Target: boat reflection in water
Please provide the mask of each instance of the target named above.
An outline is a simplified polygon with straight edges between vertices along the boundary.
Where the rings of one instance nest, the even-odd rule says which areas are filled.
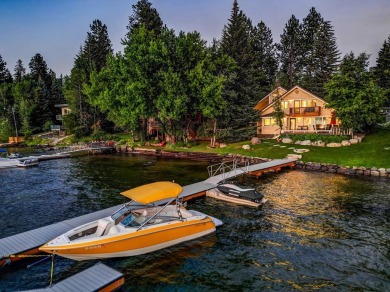
[[[131,257],[120,262],[116,261],[107,263],[118,269],[128,276],[127,285],[136,289],[150,287],[154,287],[159,284],[173,284],[183,281],[187,273],[189,274],[198,271],[204,271],[206,263],[203,257],[209,253],[214,248],[217,241],[217,237],[214,233],[201,238],[152,253],[147,256]]]
[[[159,182],[141,186],[121,193],[133,201],[126,204],[111,216],[88,223],[71,230],[40,247],[41,251],[59,255],[75,260],[84,260],[104,258],[132,256],[148,253],[207,235],[215,231],[215,227],[223,224],[217,219],[196,211],[186,209],[178,202],[178,197],[182,191],[182,187],[176,183],[168,182]],[[159,206],[164,199],[166,201],[164,206]],[[176,204],[171,205],[175,200]]]

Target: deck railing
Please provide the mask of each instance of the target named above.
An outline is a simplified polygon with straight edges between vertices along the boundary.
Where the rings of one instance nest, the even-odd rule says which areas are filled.
[[[227,162],[221,162],[223,163],[208,166],[207,170],[208,170],[209,177],[217,176],[218,175],[222,175],[222,179],[223,181],[228,178],[226,176],[227,173],[232,173],[232,171],[236,177],[238,169],[239,170],[244,171],[242,172],[247,173],[249,170],[249,163],[248,161],[240,162],[239,161],[235,159],[235,160]]]
[[[300,107],[290,108],[290,116],[319,116],[321,113],[321,107],[319,106],[315,106],[311,107]]]

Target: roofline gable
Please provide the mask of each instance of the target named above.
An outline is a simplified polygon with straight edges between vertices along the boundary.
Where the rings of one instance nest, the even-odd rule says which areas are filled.
[[[293,86],[291,89],[287,91],[282,95],[280,96],[281,100],[283,98],[294,90],[297,89],[299,89],[316,98],[320,100],[326,104],[327,102],[323,99],[314,94],[303,88],[298,85]],[[271,103],[266,107],[261,111],[264,111],[271,107],[275,102],[274,100],[272,103]],[[271,94],[273,91],[270,93]],[[268,94],[267,96],[269,96]]]
[[[267,98],[269,98],[270,95],[280,88],[281,89],[286,92],[288,91],[284,88],[280,86],[277,86],[276,88],[269,93],[263,98],[258,101],[257,104],[259,104],[259,103]],[[285,93],[282,94],[282,95],[283,96]]]
[[[282,97],[288,94],[294,90],[297,89],[299,89],[316,98],[324,102],[325,103],[327,103],[324,99],[307,90],[302,87],[298,85],[296,85],[293,87],[288,91],[284,93],[281,97]]]

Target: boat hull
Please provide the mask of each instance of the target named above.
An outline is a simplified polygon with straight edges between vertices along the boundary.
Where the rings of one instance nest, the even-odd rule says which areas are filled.
[[[40,250],[46,252],[58,255],[78,261],[105,258],[134,256],[152,252],[158,250],[207,235],[215,231],[215,226],[213,222],[210,218],[206,217],[205,219],[199,220],[193,220],[175,223],[143,229],[129,233],[116,236],[111,236],[107,238],[98,238],[82,242],[77,242],[57,246],[47,244],[41,247]]]

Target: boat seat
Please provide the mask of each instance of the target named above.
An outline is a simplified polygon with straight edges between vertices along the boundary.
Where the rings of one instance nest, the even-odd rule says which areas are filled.
[[[107,235],[109,231],[113,225],[113,221],[112,223],[109,219],[103,218],[98,220],[98,226],[95,234],[96,236],[97,237]]]
[[[113,225],[115,226],[112,226],[109,230],[107,235],[112,235],[120,232],[120,227],[117,225]]]
[[[134,222],[137,224],[142,225],[142,223],[146,221],[147,217],[147,213],[148,214],[146,210],[144,210],[142,214],[135,219]]]

